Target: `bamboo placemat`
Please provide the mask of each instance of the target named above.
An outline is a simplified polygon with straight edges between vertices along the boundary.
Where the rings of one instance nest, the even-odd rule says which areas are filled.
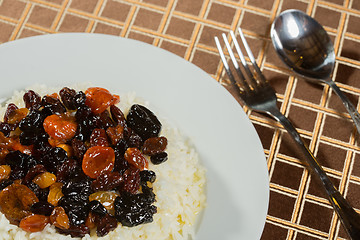
[[[172,52],[197,65],[226,87],[227,79],[213,40],[214,36],[241,26],[266,76],[278,93],[280,110],[290,118],[297,128],[339,189],[356,209],[360,209],[360,149],[355,128],[341,102],[327,86],[310,83],[292,76],[278,58],[270,42],[269,31],[271,22],[281,11],[292,8],[300,9],[317,19],[329,33],[334,43],[337,63],[334,70],[333,78],[355,105],[359,106],[360,84],[360,1],[355,0],[166,0],[0,0],[0,43],[37,35],[64,32],[77,32],[102,33],[140,40]],[[264,116],[253,113],[245,108],[259,135],[265,150],[270,180],[270,200],[268,214],[262,239],[346,239],[346,235],[325,196],[303,166],[295,146],[286,132],[274,121]]]

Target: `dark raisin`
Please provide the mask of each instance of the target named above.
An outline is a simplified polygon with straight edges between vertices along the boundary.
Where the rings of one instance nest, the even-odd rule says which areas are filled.
[[[151,137],[157,137],[159,134],[162,126],[160,122],[154,114],[154,113],[150,111],[150,110],[143,106],[138,104],[134,104],[130,109],[128,114],[127,117],[127,122],[128,126],[138,134],[144,140],[145,140]]]
[[[61,114],[67,111],[66,110],[66,109],[59,99],[48,96],[44,96],[42,99],[42,100],[41,104],[43,108],[42,111],[45,116],[47,116],[55,114]]]
[[[62,190],[63,194],[77,201],[86,201],[91,193],[92,193],[91,188],[91,181],[85,177],[81,176],[79,176],[69,180],[63,185]]]
[[[49,188],[47,188],[41,189],[38,185],[33,182],[29,182],[26,186],[31,190],[33,191],[40,201],[45,201],[45,202],[47,201],[47,197],[49,192]]]
[[[74,156],[78,159],[82,159],[87,149],[87,148],[83,141],[82,141],[77,138],[73,138],[71,142],[72,147],[74,152]]]
[[[12,103],[8,104],[8,105],[4,115],[4,122],[7,123],[9,118],[13,113],[14,115],[15,110],[19,109],[18,108],[15,104]]]
[[[18,168],[22,169],[27,172],[29,168],[30,168],[36,165],[36,162],[35,158],[29,155],[23,153],[17,150],[18,151],[14,151],[7,154],[5,158],[5,163],[9,165],[10,165],[11,169],[15,169]]]
[[[79,165],[78,166],[78,162],[73,159],[70,158],[61,165],[58,169],[56,174],[57,180],[57,181],[65,183],[68,179],[74,178],[80,175],[81,169]]]
[[[90,202],[88,206],[89,206],[89,211],[96,215],[101,217],[106,215],[108,213],[106,208],[98,201],[96,200],[94,200]]]
[[[43,165],[45,166],[48,171],[52,172],[56,172],[58,168],[62,164],[68,159],[67,154],[67,153],[64,149],[59,147],[54,147],[56,148],[52,148],[43,156],[42,161]]]
[[[33,212],[31,213],[38,214],[48,216],[50,216],[53,210],[54,210],[54,206],[47,202],[43,201],[40,201],[33,204],[30,209]]]
[[[92,182],[91,186],[93,191],[106,191],[114,189],[121,185],[123,181],[122,175],[120,173],[116,172],[106,172],[102,174],[97,178],[97,179]]]
[[[154,137],[146,140],[143,145],[143,153],[149,155],[154,155],[164,151],[166,149],[167,145],[167,138],[165,137]]]
[[[28,110],[32,110],[39,109],[41,106],[41,99],[40,95],[39,95],[35,92],[33,90],[29,90],[24,94],[23,98],[26,108],[30,109]]]
[[[16,124],[11,124],[3,122],[0,122],[0,131],[7,137],[9,137],[10,133],[10,132],[15,130],[17,126]]]
[[[85,140],[89,138],[93,130],[99,126],[99,117],[94,115],[89,107],[85,106],[84,107],[78,108],[78,109],[75,115],[76,119],[78,123],[78,134],[84,135],[83,136],[83,140]]]
[[[109,112],[106,110],[104,111],[98,115],[99,117],[99,123],[101,128],[106,129],[109,127],[110,127],[115,125],[113,121],[110,116]]]
[[[71,235],[71,237],[76,238],[81,238],[85,236],[86,234],[90,234],[90,229],[84,224],[80,224],[82,225],[70,225],[70,228],[68,229],[64,229],[56,228],[59,233],[66,235]]]
[[[20,121],[19,126],[20,129],[25,132],[37,132],[41,129],[42,129],[45,116],[40,113],[42,112],[35,110],[31,111],[30,111],[28,115]]]
[[[45,142],[48,138],[48,134],[42,129],[38,129],[38,131],[24,132],[21,133],[19,137],[20,143],[23,145],[27,145],[27,146],[36,144],[37,142],[41,141]]]
[[[123,180],[124,184],[121,187],[120,191],[123,191],[128,192],[134,194],[139,190],[140,184],[140,170],[136,168],[131,167],[126,170],[125,171],[123,175]]]
[[[2,190],[13,183],[13,180],[7,179],[3,180],[0,182],[0,190]]]
[[[85,106],[86,96],[84,92],[80,91],[74,96],[73,101],[73,103],[76,108],[84,107]]]
[[[67,109],[71,110],[75,110],[76,108],[74,102],[74,98],[76,94],[76,91],[73,89],[67,88],[69,87],[64,87],[64,88],[60,90],[59,94],[63,104],[64,104]]]
[[[97,128],[93,130],[91,135],[90,138],[90,145],[91,147],[96,146],[102,146],[107,147],[109,146],[109,142],[107,136],[107,135],[104,129],[99,129]]]
[[[126,124],[126,120],[124,115],[122,111],[117,106],[113,105],[111,105],[110,108],[111,115],[116,124],[119,124],[124,127]]]
[[[78,200],[70,196],[64,196],[59,200],[58,205],[64,208],[65,211],[69,218],[71,225],[79,225],[84,224],[88,215],[88,201],[84,201]]]
[[[150,170],[144,170],[140,172],[140,176],[141,182],[145,183],[148,182],[154,183],[156,179],[156,175],[155,172],[154,172]]]
[[[52,148],[48,141],[47,140],[45,141],[37,141],[34,143],[33,152],[34,157],[39,159],[41,158]]]
[[[158,153],[154,155],[151,156],[150,159],[153,164],[157,165],[162,163],[166,161],[167,161],[168,157],[168,154],[165,152],[161,152],[159,153]]]
[[[97,222],[97,228],[96,232],[98,237],[101,237],[106,235],[117,227],[118,223],[115,217],[113,217],[108,214],[104,215],[106,216],[100,217],[99,216],[99,220]]]
[[[139,135],[134,132],[133,131],[128,139],[128,143],[129,147],[134,147],[140,149],[141,149],[141,148],[143,144],[143,140]]]

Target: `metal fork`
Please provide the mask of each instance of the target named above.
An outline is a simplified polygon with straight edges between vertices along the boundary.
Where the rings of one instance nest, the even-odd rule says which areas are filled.
[[[298,145],[305,156],[304,160],[307,166],[311,171],[313,175],[317,177],[321,182],[324,189],[328,196],[329,200],[345,228],[348,234],[352,239],[356,240],[360,239],[360,216],[343,197],[333,184],[317,161],[315,157],[290,121],[281,113],[276,104],[277,98],[275,92],[266,80],[256,62],[256,61],[240,28],[239,29],[239,34],[244,47],[255,71],[255,77],[250,69],[241,50],[233,31],[230,32],[234,45],[242,65],[242,71],[237,61],[225,34],[223,32],[222,36],[236,72],[238,81],[237,82],[228,64],[218,38],[215,36],[215,42],[217,47],[226,72],[230,79],[232,85],[245,105],[255,111],[265,113],[271,116],[283,125]]]

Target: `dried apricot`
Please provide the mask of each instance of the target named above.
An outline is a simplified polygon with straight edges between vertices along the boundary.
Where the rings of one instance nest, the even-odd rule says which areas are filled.
[[[12,223],[19,224],[20,220],[27,216],[31,214],[30,207],[35,203],[39,201],[34,192],[30,190],[27,186],[20,184],[15,183],[3,189],[0,193],[0,211],[6,216],[8,220]]]
[[[82,164],[82,168],[84,173],[91,178],[96,178],[101,174],[105,172],[110,171],[113,169],[115,160],[115,155],[114,151],[111,147],[95,146],[90,148],[89,148],[84,155]]]
[[[69,219],[63,207],[56,207],[52,212],[50,216],[50,221],[54,226],[59,228],[62,229],[69,229],[70,226]]]
[[[24,230],[28,232],[38,232],[43,230],[48,223],[50,223],[50,220],[48,216],[33,214],[34,215],[30,215],[22,219],[19,226]]]
[[[111,191],[100,191],[94,193],[89,196],[89,201],[97,200],[98,201],[107,209],[110,214],[114,215],[114,202],[116,197],[120,195],[116,193]]]
[[[11,167],[8,165],[0,165],[0,180],[8,179],[10,175],[11,171]]]
[[[55,139],[56,140],[68,140],[75,136],[75,134],[77,129],[77,125],[75,117],[65,114],[57,115],[56,113],[45,118],[43,125],[44,129],[48,133],[50,137]]]
[[[50,186],[51,185],[56,182],[56,176],[53,174],[49,172],[45,172],[36,176],[32,181],[33,182],[39,186],[41,188],[46,188]]]
[[[143,170],[148,167],[148,161],[144,156],[139,149],[135,148],[127,148],[124,155],[125,160],[135,167],[141,170]]]
[[[97,114],[101,113],[106,110],[109,106],[116,104],[120,101],[120,99],[118,95],[113,95],[106,89],[98,87],[90,87],[92,88],[88,88],[85,92],[86,96],[86,100],[85,104],[90,107],[93,113]]]
[[[62,189],[63,183],[57,182],[53,184],[52,184],[49,189],[49,193],[47,199],[48,202],[54,206],[56,206],[58,205],[58,201],[65,195],[62,193]]]

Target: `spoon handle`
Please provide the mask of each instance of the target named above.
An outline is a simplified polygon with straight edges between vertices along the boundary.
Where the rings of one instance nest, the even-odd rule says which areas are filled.
[[[320,180],[323,187],[328,196],[328,198],[333,207],[347,232],[352,240],[360,240],[360,215],[356,212],[335,187],[322,168],[311,151],[309,149],[295,128],[289,120],[275,107],[273,107],[267,112],[271,115],[282,124],[298,145],[299,145],[302,152],[305,156],[306,162],[309,168],[315,177],[316,176]]]
[[[339,96],[350,115],[353,120],[359,134],[360,134],[360,115],[359,113],[354,106],[346,96],[335,83],[334,81],[330,80],[329,80],[325,82],[333,89],[335,93]]]

